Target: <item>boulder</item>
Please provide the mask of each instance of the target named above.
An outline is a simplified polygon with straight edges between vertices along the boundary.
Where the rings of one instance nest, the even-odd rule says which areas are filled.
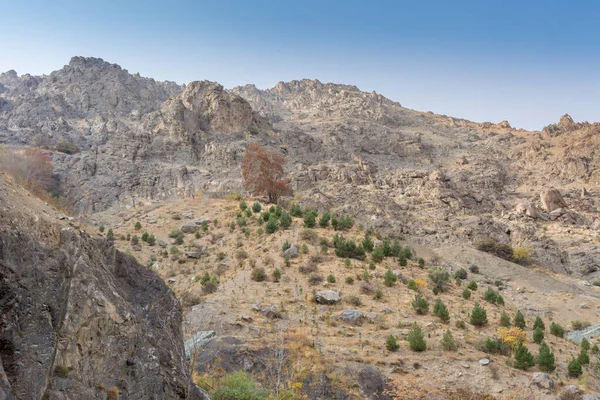
[[[344,322],[352,324],[359,324],[361,321],[363,317],[362,313],[361,313],[357,310],[344,310],[340,317],[340,319]]]
[[[283,252],[283,256],[289,258],[294,258],[298,256],[299,254],[299,252],[297,246],[293,245],[292,246]]]
[[[315,297],[315,301],[320,304],[325,304],[329,305],[338,303],[339,302],[341,298],[339,292],[334,290],[322,290],[324,291],[320,291],[316,292]]]
[[[197,225],[202,225],[204,223],[210,223],[211,221],[211,219],[206,217],[200,217],[196,219],[195,218],[194,223]]]
[[[188,221],[181,226],[180,230],[184,233],[195,233],[200,228],[194,222]]]
[[[577,386],[573,385],[569,385],[565,387],[565,391],[574,394],[579,394],[580,392],[579,388]]]
[[[371,366],[366,366],[358,373],[358,384],[362,392],[366,399],[389,399],[389,397],[385,394],[387,378],[377,369]]]
[[[540,193],[540,199],[543,207],[547,212],[551,212],[559,208],[567,208],[567,205],[559,190],[555,189],[550,189]]]
[[[540,372],[534,372],[532,376],[531,383],[536,386],[542,389],[551,390],[554,386],[554,382],[552,378],[546,373]]]
[[[207,246],[203,246],[200,248],[198,248],[192,251],[185,252],[184,255],[188,258],[198,259],[199,258],[206,252],[207,248]]]

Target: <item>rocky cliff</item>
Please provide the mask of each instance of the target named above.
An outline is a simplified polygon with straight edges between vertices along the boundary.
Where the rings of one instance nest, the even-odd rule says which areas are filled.
[[[117,251],[109,241],[91,237],[67,221],[66,217],[33,197],[6,178],[1,176],[0,184],[0,399],[32,399],[66,400],[101,398],[138,399],[185,399],[188,394],[188,383],[181,327],[182,317],[178,301],[159,277],[136,262],[134,258]]]

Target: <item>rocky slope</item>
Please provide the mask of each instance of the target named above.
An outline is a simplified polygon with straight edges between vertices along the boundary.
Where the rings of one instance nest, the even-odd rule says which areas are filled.
[[[575,123],[569,116],[537,133],[513,129],[508,122],[480,123],[408,109],[376,93],[366,93],[353,86],[305,80],[282,83],[263,91],[250,84],[227,91],[216,82],[193,82],[185,87],[140,77],[99,59],[75,57],[66,67],[45,77],[19,76],[13,71],[0,75],[0,141],[12,145],[27,144],[60,150],[53,153],[53,163],[61,181],[63,195],[75,213],[94,213],[113,207],[131,207],[176,197],[190,197],[202,192],[242,192],[239,165],[248,142],[260,142],[278,150],[287,157],[289,178],[300,202],[305,206],[351,214],[364,224],[398,237],[405,236],[427,245],[475,244],[487,239],[529,249],[534,262],[557,272],[594,275],[600,266],[595,231],[600,226],[594,194],[598,191],[597,124]],[[540,195],[553,187],[559,190],[566,202],[557,210],[545,210]]]
[[[117,251],[109,241],[91,237],[52,208],[36,199],[3,175],[0,185],[0,399],[51,399],[55,400],[103,398],[138,399],[189,399],[187,371],[181,326],[182,317],[178,301],[158,276],[138,264],[134,258]]]

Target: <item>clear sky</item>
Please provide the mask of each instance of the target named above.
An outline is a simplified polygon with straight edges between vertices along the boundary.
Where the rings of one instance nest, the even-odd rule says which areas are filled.
[[[202,79],[217,81],[228,87],[254,82],[260,88],[272,87],[279,81],[306,78],[356,85],[365,92],[375,90],[407,107],[465,118],[480,122],[508,120],[516,127],[539,129],[568,112],[576,120],[600,121],[600,1],[508,0],[468,0],[357,1],[299,0],[130,1],[0,0],[0,71],[14,69],[19,73],[45,74],[60,68],[74,55],[99,57],[145,76],[182,83]]]

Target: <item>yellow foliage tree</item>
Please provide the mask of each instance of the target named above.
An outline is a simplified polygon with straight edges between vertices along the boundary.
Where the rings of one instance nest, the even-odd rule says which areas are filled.
[[[498,328],[498,334],[503,342],[509,345],[512,349],[516,348],[518,344],[524,342],[526,338],[526,334],[521,328],[512,326],[508,328],[504,327]]]

